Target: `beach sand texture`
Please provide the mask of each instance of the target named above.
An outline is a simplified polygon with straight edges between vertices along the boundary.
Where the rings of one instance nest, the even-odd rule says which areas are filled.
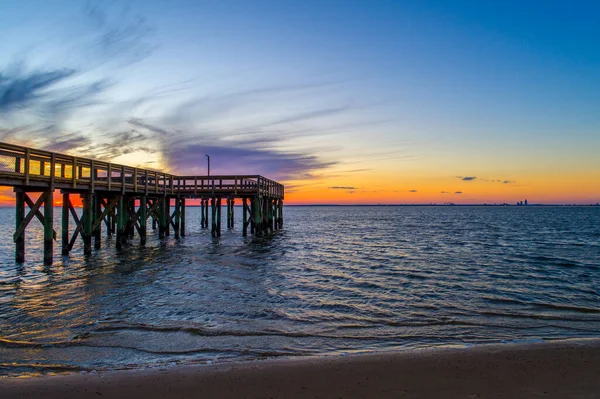
[[[290,359],[277,359],[249,362],[175,367],[166,369],[137,370],[41,377],[27,379],[7,378],[0,380],[0,398],[254,398],[562,398],[600,398],[600,340],[580,340],[548,343],[491,345],[461,349],[441,348],[371,354]]]

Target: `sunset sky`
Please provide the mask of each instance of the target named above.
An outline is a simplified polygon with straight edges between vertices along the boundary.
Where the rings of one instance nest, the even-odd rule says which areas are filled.
[[[531,203],[597,203],[600,196],[600,2],[590,1],[269,1],[1,1],[0,8],[0,141],[30,146],[180,174],[206,174],[206,154],[211,155],[211,174],[261,174],[286,184],[286,203],[512,203],[526,199]],[[11,189],[0,193],[1,203],[11,202]]]

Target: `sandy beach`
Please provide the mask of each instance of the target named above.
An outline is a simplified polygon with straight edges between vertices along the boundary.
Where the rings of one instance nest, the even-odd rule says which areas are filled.
[[[579,340],[546,343],[490,345],[466,348],[439,348],[371,354],[290,359],[277,359],[249,362],[175,367],[164,369],[122,371],[51,376],[32,378],[5,378],[0,380],[0,398],[137,398],[190,398],[194,397],[215,398],[540,398],[600,398],[600,340]]]

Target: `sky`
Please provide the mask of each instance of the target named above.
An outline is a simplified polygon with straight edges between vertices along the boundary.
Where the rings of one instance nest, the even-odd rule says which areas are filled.
[[[126,1],[0,0],[0,141],[181,174],[206,174],[206,154],[211,155],[211,174],[260,174],[285,184],[287,204],[462,204],[530,202],[551,204],[596,203],[600,200],[600,29],[600,3],[593,1],[350,1],[201,1]],[[11,203],[11,189],[0,192],[1,203]]]

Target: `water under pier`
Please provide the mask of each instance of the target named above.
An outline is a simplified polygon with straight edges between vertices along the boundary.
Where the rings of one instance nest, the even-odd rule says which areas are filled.
[[[234,206],[236,200],[241,200],[243,208],[242,233],[246,236],[249,228],[251,233],[260,236],[283,227],[283,211],[284,185],[258,175],[218,176],[178,176],[162,172],[72,156],[4,143],[0,143],[0,186],[14,187],[16,202],[16,214],[14,239],[16,263],[22,263],[25,259],[25,237],[27,226],[35,219],[42,223],[44,230],[44,262],[49,265],[53,260],[54,243],[59,237],[54,229],[53,194],[56,189],[62,193],[61,238],[63,255],[68,255],[78,240],[82,241],[84,253],[92,253],[92,247],[101,248],[103,224],[107,236],[116,235],[116,249],[134,238],[136,231],[141,245],[146,244],[148,222],[157,230],[160,238],[164,238],[173,232],[176,239],[186,234],[186,199],[199,199],[201,208],[201,227],[206,228],[211,227],[212,237],[221,236],[221,223],[222,203],[226,204],[227,228],[234,228]],[[78,214],[71,200],[72,196],[80,196],[83,211]],[[74,228],[68,229],[71,222]]]

